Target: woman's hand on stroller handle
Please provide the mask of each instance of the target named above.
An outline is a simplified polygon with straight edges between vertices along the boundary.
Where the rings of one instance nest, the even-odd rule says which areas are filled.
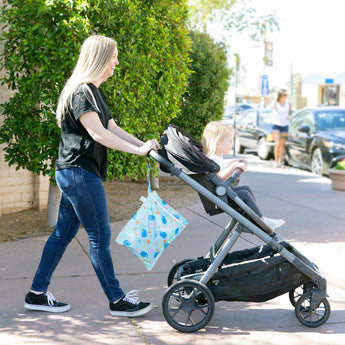
[[[159,143],[154,139],[153,139],[144,143],[139,149],[139,153],[140,155],[144,155],[149,154],[150,151],[153,150],[157,151],[160,147]]]

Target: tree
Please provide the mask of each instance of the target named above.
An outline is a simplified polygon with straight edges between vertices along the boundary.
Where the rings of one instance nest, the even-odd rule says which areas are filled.
[[[57,155],[60,134],[55,119],[55,113],[58,97],[75,64],[81,44],[89,34],[94,33],[107,35],[116,38],[119,44],[120,64],[113,79],[104,86],[111,110],[119,124],[129,131],[145,140],[158,137],[164,127],[178,113],[180,97],[185,90],[188,73],[188,55],[190,42],[186,25],[187,17],[187,6],[184,0],[147,1],[129,0],[124,1],[104,0],[80,0],[76,1],[58,0],[53,1],[39,0],[7,0],[1,10],[1,20],[5,27],[2,38],[6,40],[1,67],[7,71],[1,82],[16,91],[13,97],[1,106],[4,122],[0,131],[0,143],[7,143],[5,159],[10,165],[14,164],[19,168],[24,168],[38,174],[49,174],[53,179],[54,173],[54,162]],[[109,173],[111,177],[123,178],[127,175],[134,179],[146,175],[146,163],[144,158],[112,151],[110,155]]]
[[[231,38],[240,33],[247,36],[254,41],[259,42],[266,43],[266,35],[269,33],[279,29],[279,21],[277,16],[273,13],[265,15],[259,15],[256,10],[252,5],[251,0],[190,0],[191,24],[193,28],[207,32],[207,27],[209,23],[218,23],[222,29],[223,35],[222,39],[231,53],[228,60],[235,66],[236,58],[233,51],[228,47],[231,47]]]
[[[180,99],[185,90],[188,73],[188,56],[190,41],[186,25],[187,17],[187,6],[185,0],[144,1],[129,0],[5,0],[0,12],[0,21],[4,26],[1,39],[6,40],[0,67],[7,72],[0,82],[9,86],[15,93],[9,100],[0,106],[4,121],[0,129],[0,143],[5,143],[5,159],[9,165],[15,165],[38,174],[47,174],[54,180],[54,163],[57,156],[60,135],[55,118],[55,111],[59,95],[76,62],[81,44],[89,34],[100,34],[114,37],[119,43],[120,64],[113,79],[104,85],[109,101],[110,108],[117,122],[127,130],[144,140],[158,137],[164,127],[178,112]],[[109,167],[108,174],[113,178],[123,178],[129,176],[134,179],[145,176],[146,172],[146,158],[112,151],[109,158]]]
[[[192,26],[196,28],[201,28],[205,33],[207,30],[207,24],[211,22],[216,22],[221,23],[228,37],[233,33],[245,32],[254,40],[263,40],[267,32],[279,29],[279,22],[277,16],[274,14],[259,16],[255,8],[251,4],[251,0],[190,0],[191,22]]]
[[[138,1],[140,0],[118,1],[106,0],[102,0],[99,4],[91,19],[93,31],[116,37],[119,47],[119,59],[120,63],[115,70],[115,76],[104,88],[116,121],[126,130],[132,134],[143,139],[158,138],[164,128],[178,114],[182,95],[185,91],[187,85],[190,43],[187,26],[188,15],[186,1],[164,0]],[[146,176],[146,158],[115,151],[111,151],[109,155],[109,164],[108,175],[120,178],[127,176],[133,178]]]
[[[54,114],[59,94],[66,80],[74,67],[80,45],[89,32],[89,25],[86,15],[86,7],[82,1],[69,2],[65,1],[23,0],[4,1],[4,5],[1,9],[1,20],[4,25],[2,34],[5,44],[0,67],[6,71],[1,83],[9,86],[15,93],[8,101],[0,105],[0,110],[5,118],[0,130],[0,143],[6,143],[5,158],[9,165],[16,165],[18,169],[23,168],[38,174],[43,173],[54,177],[54,164],[57,154],[59,139],[59,133]]]
[[[182,99],[182,103],[181,112],[177,118],[173,120],[175,124],[186,130],[196,137],[200,139],[205,126],[209,121],[221,119],[224,107],[224,97],[228,87],[228,82],[230,71],[228,67],[227,56],[224,44],[215,42],[208,34],[192,31],[190,34],[193,44],[190,56],[191,61],[190,68],[192,72],[189,77],[187,90]]]

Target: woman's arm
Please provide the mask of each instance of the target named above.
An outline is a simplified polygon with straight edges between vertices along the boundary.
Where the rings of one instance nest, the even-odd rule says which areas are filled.
[[[141,146],[145,143],[140,140],[136,138],[127,132],[117,125],[115,121],[112,118],[108,123],[108,130],[110,131],[117,136],[126,141],[137,146]]]
[[[144,155],[152,149],[158,149],[156,142],[153,140],[148,141],[144,143],[140,141],[139,145],[134,144],[125,140],[118,135],[114,134],[103,126],[96,112],[87,112],[80,116],[79,119],[81,123],[87,131],[92,138],[97,142],[109,148],[118,150],[139,155]]]

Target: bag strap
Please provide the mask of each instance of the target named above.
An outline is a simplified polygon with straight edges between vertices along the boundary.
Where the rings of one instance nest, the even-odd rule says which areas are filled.
[[[147,161],[147,184],[148,194],[152,193],[150,181],[150,159],[148,156]]]

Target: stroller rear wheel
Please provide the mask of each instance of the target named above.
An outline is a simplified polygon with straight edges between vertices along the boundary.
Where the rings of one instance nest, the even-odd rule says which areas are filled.
[[[167,282],[169,288],[173,283],[174,283],[179,280],[179,270],[184,264],[188,262],[193,261],[193,259],[183,259],[174,264],[174,265],[171,269],[168,275]]]
[[[213,295],[207,286],[197,281],[185,279],[173,284],[166,292],[163,297],[162,306],[163,315],[170,326],[181,332],[194,332],[206,326],[213,316],[215,308],[215,303]]]
[[[294,290],[289,292],[289,299],[291,304],[295,307],[298,300],[303,294],[304,293],[304,289],[303,286],[299,286]]]
[[[319,304],[314,306],[312,304],[312,292],[307,292],[300,297],[296,303],[295,309],[295,313],[298,320],[305,326],[313,328],[317,327],[325,323],[329,319],[331,309],[328,300],[324,297]]]

